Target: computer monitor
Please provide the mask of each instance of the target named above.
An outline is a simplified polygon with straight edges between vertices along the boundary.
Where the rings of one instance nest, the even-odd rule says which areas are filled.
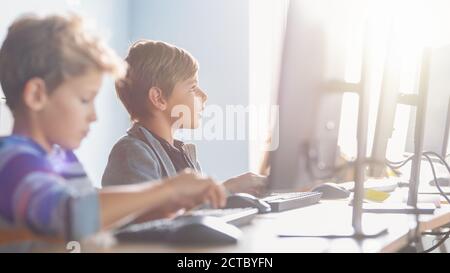
[[[332,1],[290,1],[285,34],[278,94],[279,115],[277,124],[278,130],[278,148],[270,154],[270,163],[269,188],[273,191],[290,191],[311,186],[316,179],[315,175],[326,173],[321,171],[333,167],[339,150],[337,146],[342,100],[342,92],[327,93],[328,89],[333,89],[327,83],[334,80],[343,81],[345,73],[345,54],[346,44],[344,40],[338,39],[333,40],[332,37],[346,37],[337,33],[339,20],[331,20],[321,13],[322,8],[333,9]],[[315,158],[313,167],[311,158]]]
[[[439,154],[444,158],[448,153],[449,128],[450,124],[450,79],[449,75],[450,67],[450,46],[446,46],[431,50],[431,56],[428,87],[428,96],[425,116],[423,146],[423,151],[431,151]],[[414,149],[414,134],[415,116],[411,114],[405,151],[413,153]]]
[[[342,94],[347,91],[356,92],[359,96],[357,135],[357,158],[355,164],[355,197],[353,203],[352,223],[347,223],[349,228],[354,228],[354,234],[358,236],[376,236],[387,230],[383,227],[362,227],[362,200],[364,192],[362,186],[364,177],[367,137],[368,104],[367,89],[365,85],[367,70],[367,46],[364,37],[360,52],[348,52],[350,54],[361,54],[361,74],[359,82],[352,84],[345,81],[348,41],[352,35],[357,35],[352,27],[352,20],[347,20],[349,6],[340,1],[321,0],[290,1],[284,44],[278,94],[279,114],[279,148],[271,153],[270,162],[269,189],[274,190],[291,190],[301,188],[305,189],[314,183],[315,178],[310,169],[311,153],[323,153],[328,155],[329,166],[334,164],[337,148],[337,138],[340,116]],[[330,233],[336,233],[330,226]]]
[[[373,143],[372,147],[371,156],[374,162],[385,162],[389,139],[391,138],[394,130],[394,124],[395,116],[399,100],[400,89],[401,65],[401,54],[399,54],[400,48],[392,42],[394,39],[392,30],[391,33],[387,48],[382,77],[380,97],[379,102]],[[384,175],[384,165],[380,164],[372,164],[370,167],[370,175],[374,177],[379,177]]]

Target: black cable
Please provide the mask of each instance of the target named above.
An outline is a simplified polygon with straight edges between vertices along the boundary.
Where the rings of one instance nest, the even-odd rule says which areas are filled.
[[[378,161],[371,158],[367,158],[364,164],[378,164],[383,165],[388,167],[394,171],[406,165],[410,161],[414,158],[413,154],[403,161],[396,162],[390,161],[387,158],[385,162]],[[443,162],[450,174],[450,167],[445,160],[444,160],[437,154],[433,152],[424,152],[423,155],[428,161],[432,170],[433,175],[435,183],[438,189],[441,194],[447,201],[450,205],[450,200],[440,187],[438,183],[433,161],[431,159],[427,154],[431,154],[439,158],[439,160]],[[329,174],[323,177],[328,178],[339,172],[348,168],[354,165],[355,161],[348,161],[341,165],[332,168],[328,168]],[[415,214],[416,222],[415,233],[412,238],[408,238],[409,244],[419,242],[420,228],[419,214],[417,213]],[[431,248],[424,251],[426,253],[430,252],[437,248],[447,240],[450,236],[450,231],[444,234],[444,238]],[[317,179],[319,177],[314,173],[314,169],[311,163],[312,160],[307,160],[307,167],[313,177]],[[328,169],[323,169],[320,171],[325,171]],[[417,203],[416,205],[415,205],[417,210]],[[442,233],[438,234],[442,236]]]
[[[387,162],[392,165],[397,165],[402,164],[406,161],[413,158],[414,155],[409,156],[407,159],[400,161],[392,161],[388,159],[386,159]]]
[[[436,244],[430,248],[426,250],[423,251],[423,253],[429,253],[441,246],[450,236],[450,231],[446,232],[448,233],[445,233],[444,237]]]
[[[430,151],[427,151],[423,153],[426,154],[432,155],[436,157],[441,161],[448,171],[450,174],[450,167],[447,162],[446,162],[444,158],[443,158],[438,154],[435,152]]]
[[[417,242],[419,238],[418,237],[419,233],[420,235],[420,224],[419,217],[418,213],[415,214],[416,222],[415,233],[413,238],[407,240],[410,242],[412,241]],[[427,153],[423,153],[423,155],[428,161],[430,165],[432,172],[434,180],[437,186],[437,177],[435,169],[434,164],[431,159],[428,155]],[[443,192],[438,185],[438,188],[446,199],[448,199],[446,195]],[[435,249],[435,248],[431,249],[426,251],[431,251]],[[417,204],[415,204],[416,210],[417,208]]]
[[[429,155],[432,155],[436,157],[441,161],[450,174],[450,167],[446,161],[438,154],[434,152],[427,152],[429,151],[423,153],[423,155],[428,161],[430,165],[432,171],[435,184],[438,189],[440,193],[447,201],[450,205],[450,199],[444,192],[438,183],[435,167],[433,162]],[[382,162],[369,158],[363,163],[367,164],[377,164],[384,165],[388,167],[394,171],[406,165],[410,161],[414,158],[413,154],[403,161],[394,162],[387,159],[385,162]],[[334,167],[320,170],[323,171],[329,171],[329,174],[325,175],[324,178],[328,178],[339,172],[348,168],[354,165],[355,161],[348,161],[341,165]],[[444,235],[444,238],[440,240],[437,244],[430,248],[424,251],[425,254],[434,250],[444,243],[450,236],[450,231],[449,231],[445,233],[423,233],[421,234],[436,235]],[[415,233],[412,238],[409,238],[408,241],[417,243],[420,233],[420,225],[419,216],[417,213],[415,214],[416,222]],[[314,169],[312,165],[310,160],[308,160],[307,167],[311,174],[315,178],[319,177],[314,173]]]
[[[386,159],[386,164],[389,168],[394,169],[398,169],[404,166],[405,165],[414,158],[414,154],[403,161],[399,162],[393,162]]]
[[[401,164],[405,161],[404,160],[400,161],[392,161],[388,159],[386,159],[386,161],[388,164],[395,165]]]
[[[313,177],[317,179],[325,179],[330,177],[354,165],[355,161],[348,161],[340,165],[332,167],[319,169],[322,171],[328,172],[328,174],[322,176],[316,175],[313,164],[314,165],[317,165],[317,158],[311,158],[311,156],[307,162],[307,167]],[[395,170],[399,169],[404,166],[415,157],[412,155],[402,161],[391,161],[387,159],[383,162],[369,158],[363,163],[368,164],[377,164],[386,166],[395,171]],[[439,158],[446,166],[450,174],[450,166],[437,154],[433,152],[425,152],[423,153],[431,153],[435,156]],[[315,164],[310,163],[314,161]]]
[[[429,235],[438,236],[442,236],[448,233],[449,233],[450,229],[449,231],[443,232],[422,232],[422,235]]]
[[[428,161],[430,165],[432,172],[434,181],[437,188],[440,193],[446,200],[450,205],[450,200],[446,194],[443,191],[440,186],[438,182],[434,164],[429,155],[432,155],[438,158],[444,165],[447,169],[450,174],[450,167],[444,159],[438,154],[434,152],[433,152],[428,151],[423,153],[423,155]],[[450,231],[448,231],[444,236],[437,244],[430,248],[424,251],[424,253],[428,253],[436,249],[446,241],[450,236]]]
[[[434,165],[431,159],[428,155],[428,152],[422,154],[425,156],[429,163],[433,174],[433,176],[435,183],[436,186],[441,195],[445,198],[448,203],[450,204],[450,200],[446,194],[444,192],[438,183],[438,182]],[[450,173],[450,170],[449,171]]]

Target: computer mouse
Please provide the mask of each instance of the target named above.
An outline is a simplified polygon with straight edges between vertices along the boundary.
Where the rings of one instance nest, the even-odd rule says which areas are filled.
[[[323,193],[322,194],[322,199],[341,199],[346,198],[350,196],[350,191],[349,191],[342,187],[334,183],[324,183],[322,184],[317,186],[310,191],[317,192]]]
[[[237,194],[230,195],[227,199],[226,207],[224,208],[244,208],[248,207],[257,208],[260,214],[261,213],[266,213],[271,211],[271,209],[270,205],[254,196],[249,194],[243,193],[235,193]]]
[[[177,227],[168,236],[169,242],[177,244],[232,244],[237,242],[242,236],[241,230],[234,226],[218,218],[209,216],[194,216],[190,217],[182,217],[177,220]]]
[[[437,178],[438,185],[442,187],[446,187],[450,186],[450,178],[446,177],[441,177]],[[436,186],[435,180],[434,179],[429,182],[429,184],[432,186]]]

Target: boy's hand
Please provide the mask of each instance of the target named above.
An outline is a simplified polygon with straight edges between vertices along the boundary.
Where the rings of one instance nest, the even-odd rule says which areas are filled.
[[[227,190],[233,193],[240,193],[238,192],[248,193],[257,196],[261,196],[265,192],[267,184],[267,177],[258,175],[251,172],[249,172],[230,179],[224,182],[224,185]]]
[[[226,196],[224,187],[208,177],[201,176],[189,170],[185,170],[175,177],[169,178],[167,182],[169,186],[170,196],[172,196],[171,201],[174,206],[174,209],[178,209],[182,208],[189,209],[206,202],[210,203],[213,208],[225,207],[226,202]]]

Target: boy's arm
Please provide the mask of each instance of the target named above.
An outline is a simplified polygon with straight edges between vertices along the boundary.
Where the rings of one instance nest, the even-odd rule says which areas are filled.
[[[84,235],[84,231],[90,233],[98,229],[98,197],[95,188],[89,189],[77,190],[76,186],[66,182],[64,178],[54,173],[50,167],[40,158],[31,154],[21,154],[12,159],[3,170],[8,170],[6,175],[2,175],[2,188],[0,192],[0,215],[15,228],[20,228],[25,227],[37,234],[43,235],[67,237],[74,237],[69,234],[77,234]],[[72,222],[72,211],[78,211],[83,219],[96,219],[96,221],[78,221],[78,226],[71,227],[68,223]],[[82,204],[90,209],[81,211],[78,204]],[[82,218],[78,216],[74,218]]]
[[[33,234],[38,236],[28,238],[58,238],[70,240],[79,240],[97,232],[102,228],[104,222],[109,223],[111,218],[115,220],[115,214],[108,212],[115,211],[120,215],[121,209],[125,207],[130,214],[129,203],[132,207],[134,198],[140,200],[139,196],[145,191],[136,192],[134,188],[122,188],[112,192],[104,191],[99,193],[95,188],[77,188],[77,183],[67,183],[64,178],[52,172],[52,170],[42,159],[31,154],[23,154],[15,157],[5,169],[8,169],[7,176],[2,176],[0,196],[0,215],[16,233],[8,233],[13,241],[20,241],[26,238],[18,230],[28,230]],[[110,208],[103,208],[104,213],[100,213],[105,204]]]
[[[13,188],[10,192],[7,188],[8,191],[10,207],[7,219],[17,228],[25,227],[31,230],[33,233],[45,236],[55,236],[72,240],[77,240],[99,230],[99,215],[98,211],[99,203],[97,191],[93,188],[89,190],[84,189],[81,191],[66,182],[63,177],[47,171],[39,170],[34,170],[24,175]],[[20,170],[11,170],[14,174],[20,176]]]
[[[100,223],[101,229],[108,229],[118,225],[122,225],[132,221],[147,211],[162,210],[166,204],[171,202],[171,193],[168,187],[159,181],[150,184],[146,183],[134,185],[115,186],[103,188],[99,193],[99,197]]]
[[[175,212],[182,208],[190,209],[206,201],[216,208],[225,206],[226,197],[224,188],[209,178],[200,176],[187,170],[174,177],[168,178],[163,181],[133,185],[115,186],[102,189],[99,194],[100,205],[101,225],[102,229],[110,228],[123,222],[129,222],[146,213],[169,212]]]
[[[26,227],[36,234],[72,240],[80,240],[102,229],[109,228],[123,220],[132,220],[141,214],[153,211],[176,211],[182,208],[190,208],[207,201],[216,206],[224,206],[225,198],[224,190],[211,179],[200,177],[193,173],[185,172],[175,177],[156,182],[112,187],[100,190],[84,188],[80,189],[64,180],[64,178],[51,172],[39,158],[26,154],[16,158],[8,169],[8,174],[2,182],[2,189],[0,193],[0,215],[17,228]]]

